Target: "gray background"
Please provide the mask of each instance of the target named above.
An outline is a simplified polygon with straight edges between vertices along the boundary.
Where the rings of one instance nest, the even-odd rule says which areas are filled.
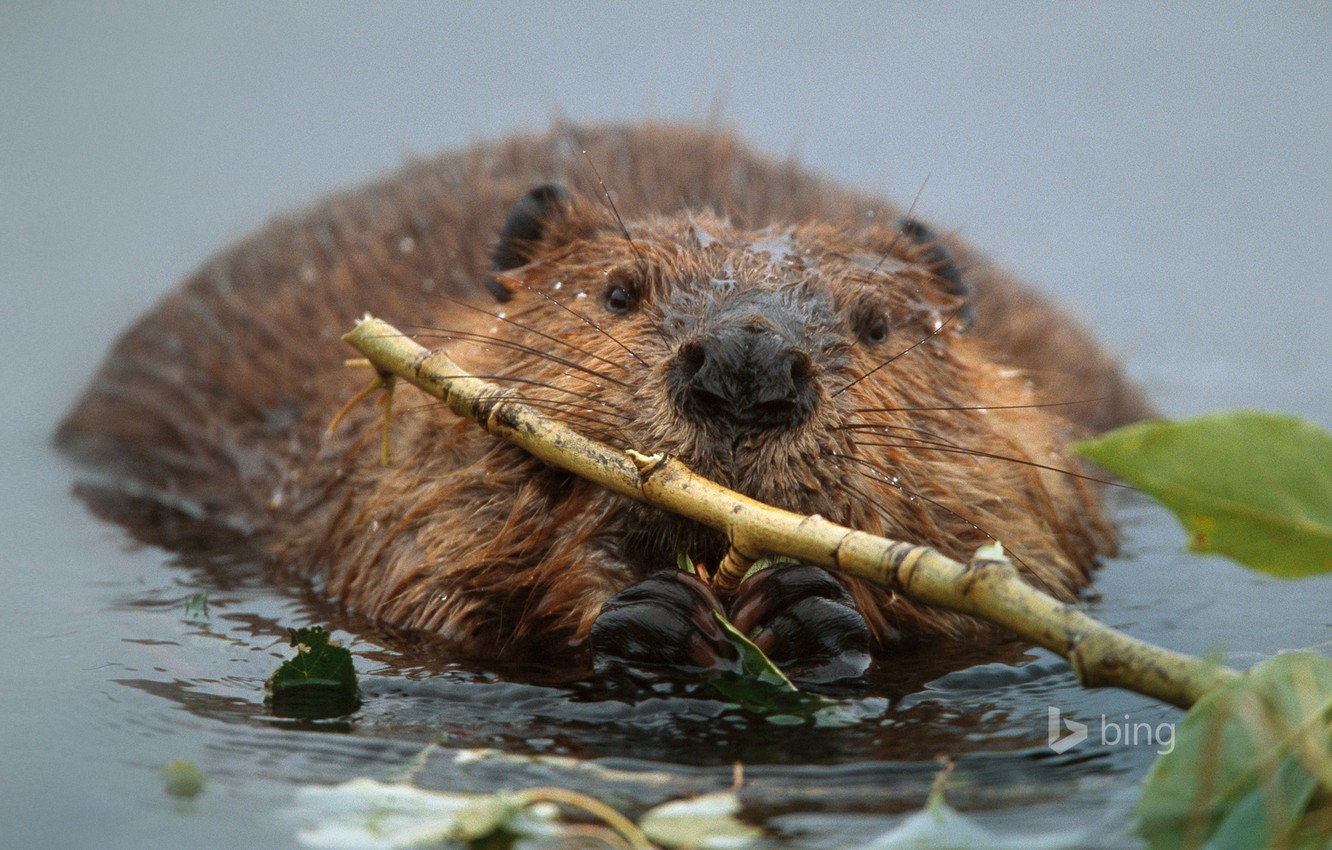
[[[1318,2],[1265,7],[1041,4],[505,4],[284,4],[6,5],[0,20],[0,166],[4,189],[0,250],[5,306],[43,331],[63,380],[42,394],[67,403],[112,334],[202,259],[277,213],[393,167],[406,156],[544,124],[555,114],[590,120],[662,116],[703,120],[715,106],[746,138],[773,154],[799,153],[810,165],[847,182],[908,201],[924,183],[920,210],[943,227],[957,228],[1003,263],[1063,297],[1159,388],[1174,413],[1246,404],[1327,412],[1302,397],[1316,388],[1285,378],[1329,349],[1332,164],[1332,7]]]
[[[591,120],[663,117],[703,120],[716,109],[748,140],[776,156],[793,152],[829,176],[909,202],[924,183],[919,212],[945,229],[955,228],[1002,263],[1061,298],[1088,321],[1172,415],[1241,406],[1286,409],[1332,425],[1328,370],[1332,343],[1332,5],[1322,2],[1276,4],[762,3],[585,4],[72,3],[0,1],[0,294],[6,413],[0,421],[0,475],[4,476],[0,611],[8,684],[0,693],[6,793],[0,820],[17,846],[141,846],[161,813],[160,792],[145,783],[139,742],[155,735],[115,712],[122,690],[87,691],[117,659],[117,636],[102,634],[100,586],[111,577],[158,569],[159,554],[121,553],[114,534],[88,519],[68,494],[72,473],[46,446],[54,421],[83,387],[114,335],[202,260],[280,212],[392,168],[407,156],[545,124],[555,115]]]

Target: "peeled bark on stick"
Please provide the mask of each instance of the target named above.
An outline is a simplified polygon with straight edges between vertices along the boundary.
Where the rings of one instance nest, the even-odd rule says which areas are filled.
[[[725,532],[732,547],[713,580],[722,595],[733,592],[745,570],[761,556],[781,555],[872,581],[916,601],[968,614],[1001,626],[1066,658],[1085,687],[1117,686],[1187,708],[1205,693],[1238,675],[1234,670],[1149,644],[1103,625],[1074,606],[1054,599],[1023,581],[1014,566],[999,553],[982,550],[967,564],[955,561],[928,547],[890,540],[837,525],[818,516],[804,516],[768,506],[700,477],[674,458],[613,449],[542,415],[511,391],[469,375],[442,351],[428,350],[385,322],[367,316],[343,338],[369,360],[384,381],[393,375],[446,402],[455,413],[474,420],[493,435],[513,442],[540,459],[631,498],[648,503]]]

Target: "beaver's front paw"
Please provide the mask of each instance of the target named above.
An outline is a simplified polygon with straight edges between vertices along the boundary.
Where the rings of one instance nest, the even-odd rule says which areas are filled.
[[[605,604],[592,626],[589,641],[598,672],[620,669],[694,672],[734,669],[739,654],[727,640],[712,610],[723,610],[724,606],[704,583],[692,575],[674,570],[659,572],[617,594]]]
[[[861,677],[870,664],[870,631],[848,591],[825,570],[813,566],[786,564],[765,569],[752,576],[741,585],[730,607],[730,620],[737,629],[748,636],[788,676],[800,683],[822,684]]]

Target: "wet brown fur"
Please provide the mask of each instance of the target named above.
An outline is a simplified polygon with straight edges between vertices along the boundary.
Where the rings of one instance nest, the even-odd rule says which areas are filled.
[[[367,310],[417,332],[423,344],[448,347],[473,373],[494,377],[581,429],[614,445],[678,454],[700,471],[757,498],[964,557],[991,534],[1016,553],[1032,582],[1070,601],[1113,540],[1093,483],[978,452],[1074,470],[1062,447],[1074,436],[1140,417],[1149,410],[1107,356],[1068,318],[949,238],[975,293],[975,327],[946,320],[960,304],[893,224],[901,211],[745,149],[729,134],[665,125],[571,129],[513,138],[409,165],[398,174],[278,222],[210,262],[125,335],[58,436],[74,455],[198,516],[245,527],[276,561],[313,579],[349,607],[392,624],[437,633],[471,656],[567,658],[609,596],[686,553],[715,560],[722,544],[714,535],[541,465],[407,388],[398,395],[391,468],[380,466],[376,413],[363,405],[330,437],[323,428],[368,375],[341,365],[349,352],[337,338]],[[755,436],[730,456],[672,407],[667,364],[688,333],[680,319],[706,307],[712,278],[732,278],[736,285],[818,293],[837,307],[813,358],[820,403],[812,419],[792,430]],[[533,185],[562,180],[579,197],[530,251],[535,262],[510,273],[513,301],[499,306],[483,289],[489,254],[509,207]],[[852,589],[882,650],[897,636],[976,638],[990,633],[968,617],[922,607],[853,581]],[[854,316],[886,311],[890,341],[874,347],[855,339]],[[608,285],[633,288],[636,308],[618,316],[600,304]],[[586,173],[590,159],[613,191],[632,243]]]

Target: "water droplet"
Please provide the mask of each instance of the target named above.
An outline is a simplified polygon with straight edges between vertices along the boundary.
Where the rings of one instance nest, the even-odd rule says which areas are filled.
[[[400,253],[407,254],[412,252],[415,246],[415,240],[410,236],[405,236],[399,241],[398,246]]]

